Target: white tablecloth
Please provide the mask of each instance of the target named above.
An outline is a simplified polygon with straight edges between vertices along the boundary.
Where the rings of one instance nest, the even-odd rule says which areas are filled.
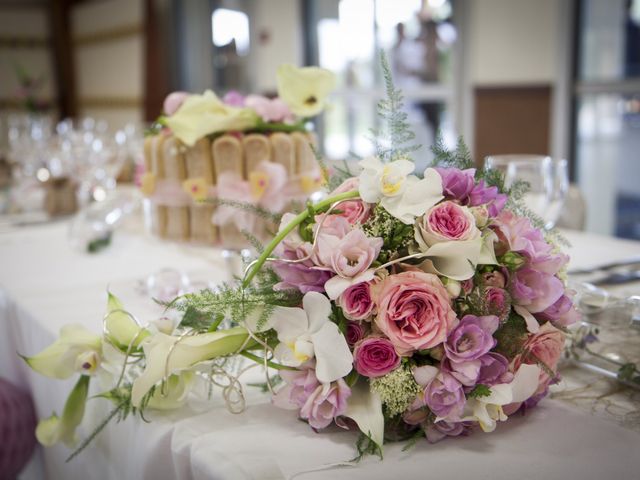
[[[71,250],[67,244],[65,223],[27,228],[0,234],[0,375],[32,391],[39,417],[48,416],[52,410],[60,411],[73,381],[61,382],[47,379],[30,371],[15,353],[33,355],[53,341],[62,325],[75,321],[99,331],[105,306],[105,292],[107,287],[120,296],[129,309],[147,321],[159,313],[157,307],[135,290],[137,281],[163,268],[177,268],[200,278],[221,281],[226,275],[220,251],[169,244],[145,236],[118,232],[110,249],[91,256]],[[150,425],[131,418],[120,424],[111,424],[88,449],[70,463],[64,462],[69,450],[60,445],[39,451],[40,465],[49,479],[238,479],[242,478],[279,479],[354,457],[355,434],[333,431],[316,434],[305,424],[297,420],[294,413],[270,406],[268,396],[250,389],[247,409],[241,416],[228,413],[216,395],[207,410],[154,414]],[[640,467],[640,434],[553,400],[546,400],[529,415],[500,426],[495,434],[476,433],[468,438],[444,441],[434,446],[421,441],[411,452],[401,452],[403,444],[386,445],[384,462],[369,457],[357,466],[301,474],[295,478],[450,478],[501,479],[574,478],[578,479],[637,478]],[[640,254],[640,243],[571,232],[573,267],[583,267]],[[88,423],[95,423],[109,411],[107,401],[89,401]]]

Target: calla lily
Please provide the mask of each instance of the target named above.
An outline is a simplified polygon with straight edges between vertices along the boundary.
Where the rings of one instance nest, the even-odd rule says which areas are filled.
[[[511,382],[507,384],[500,384],[491,386],[489,396],[468,399],[465,408],[465,414],[461,421],[478,421],[480,426],[484,432],[491,432],[496,429],[497,421],[506,421],[507,417],[504,413],[502,407],[509,404],[523,402],[534,394],[538,387],[538,382],[540,371],[539,366],[523,364],[519,368]]]
[[[301,117],[309,117],[317,115],[325,108],[326,98],[335,87],[336,82],[335,75],[328,70],[316,67],[308,67],[298,68],[290,64],[282,64],[277,71],[277,79],[278,95],[289,107],[293,113]]]
[[[105,326],[108,340],[121,350],[126,352],[131,344],[132,348],[138,347],[142,341],[150,335],[149,331],[138,326],[131,316],[126,313],[122,304],[116,296],[108,292],[107,313],[105,320]]]
[[[171,375],[167,381],[166,390],[166,394],[163,395],[162,389],[157,389],[151,397],[147,405],[150,408],[161,410],[171,410],[179,408],[184,405],[188,397],[191,387],[193,381],[194,373],[189,371],[185,371],[178,375]]]
[[[89,382],[90,377],[82,375],[71,392],[64,406],[62,418],[54,414],[50,417],[39,422],[36,428],[36,437],[41,444],[45,446],[51,446],[59,442],[62,442],[69,447],[73,447],[76,442],[75,430],[82,420],[84,415],[85,406],[88,394]]]
[[[382,447],[384,439],[384,417],[382,409],[382,403],[379,395],[371,390],[367,382],[359,381],[352,387],[350,396],[344,416],[350,418],[355,421],[359,429],[380,447]]]
[[[422,215],[430,208],[443,198],[442,189],[442,179],[435,169],[429,168],[424,172],[424,178],[420,179],[411,174],[416,166],[409,160],[397,160],[384,164],[378,157],[368,157],[358,163],[363,169],[359,177],[359,192],[362,200],[368,203],[380,203],[390,214],[406,224],[412,224],[418,216]]]
[[[167,376],[188,369],[201,362],[227,355],[238,353],[241,348],[250,348],[256,343],[248,339],[249,335],[246,329],[242,327],[236,327],[227,330],[190,336],[179,337],[158,333],[149,338],[143,345],[146,361],[145,369],[139,377],[134,380],[131,397],[133,406],[139,407],[142,399],[151,388]]]
[[[439,242],[430,247],[426,245],[416,229],[415,238],[425,259],[418,267],[428,273],[434,273],[455,280],[462,281],[474,276],[477,264],[488,265],[497,264],[493,245],[494,233],[490,232],[480,237],[470,240]]]
[[[188,146],[193,146],[197,140],[213,133],[228,131],[242,131],[256,126],[259,119],[257,115],[252,109],[235,107],[224,104],[211,90],[207,90],[201,95],[190,95],[181,105],[176,112],[165,120],[167,126],[172,130],[173,134]]]
[[[329,383],[345,376],[352,370],[353,358],[345,338],[338,329],[337,325],[329,319],[331,312],[331,303],[325,296],[317,292],[307,292],[303,298],[303,308],[276,307],[271,318],[271,324],[278,334],[280,342],[274,352],[277,359],[285,365],[296,367],[314,358],[316,359],[316,376],[321,383]]]
[[[83,325],[72,324],[62,327],[58,340],[38,354],[32,357],[22,357],[32,369],[45,376],[57,379],[65,379],[77,372],[89,373],[95,370],[100,360],[101,344],[101,337],[88,330]],[[88,362],[82,362],[81,359],[92,359]]]

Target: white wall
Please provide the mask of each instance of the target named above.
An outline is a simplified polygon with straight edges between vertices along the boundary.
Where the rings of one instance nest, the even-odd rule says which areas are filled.
[[[256,92],[275,91],[276,87],[276,71],[279,64],[290,63],[300,66],[303,60],[302,16],[299,0],[253,0],[250,4],[250,14],[252,42],[250,58],[251,69],[249,74],[253,81],[252,90]],[[267,43],[261,44],[258,37],[261,31],[267,32],[269,36]]]
[[[470,74],[472,83],[477,86],[550,83],[555,80],[557,68],[558,34],[558,9],[560,0],[469,0],[469,44]]]
[[[76,75],[76,84],[79,116],[90,116],[108,121],[111,127],[118,128],[130,122],[140,121],[143,117],[144,80],[143,0],[105,0],[103,1],[82,3],[73,7],[72,14],[72,36],[74,40],[74,55]],[[82,41],[89,36],[103,33],[108,34],[139,26],[139,32],[92,41]]]

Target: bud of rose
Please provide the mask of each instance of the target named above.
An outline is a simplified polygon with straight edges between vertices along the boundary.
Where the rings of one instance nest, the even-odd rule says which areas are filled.
[[[358,342],[364,338],[367,333],[368,329],[367,327],[359,322],[353,321],[349,321],[347,325],[346,333],[345,337],[349,346],[354,346]]]
[[[470,208],[472,214],[475,219],[477,227],[481,228],[487,225],[489,217],[488,209],[486,205],[475,206]]]
[[[488,287],[505,288],[506,282],[505,276],[502,272],[495,270],[497,271],[487,272],[483,273],[482,276],[483,284]]]
[[[513,251],[509,251],[503,255],[500,259],[500,263],[504,265],[511,270],[516,270],[523,266],[527,262],[524,256]]]
[[[443,359],[444,355],[444,347],[441,345],[439,345],[435,347],[430,349],[424,350],[422,350],[418,353],[428,355],[435,359],[436,360],[440,361]]]
[[[467,295],[470,294],[474,287],[474,283],[472,278],[468,279],[461,282],[461,286],[462,290],[466,296]]]
[[[447,281],[445,285],[445,287],[452,299],[454,299],[461,295],[462,288],[460,282],[452,279],[447,279]]]
[[[76,358],[75,367],[76,371],[86,375],[92,374],[97,368],[100,362],[100,358],[97,352],[93,350],[89,350],[82,353]]]

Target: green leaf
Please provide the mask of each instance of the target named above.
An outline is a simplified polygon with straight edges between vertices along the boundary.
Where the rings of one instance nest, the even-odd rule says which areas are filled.
[[[486,397],[490,395],[491,395],[491,391],[489,387],[486,385],[482,384],[478,384],[467,394],[467,398],[477,398]]]

